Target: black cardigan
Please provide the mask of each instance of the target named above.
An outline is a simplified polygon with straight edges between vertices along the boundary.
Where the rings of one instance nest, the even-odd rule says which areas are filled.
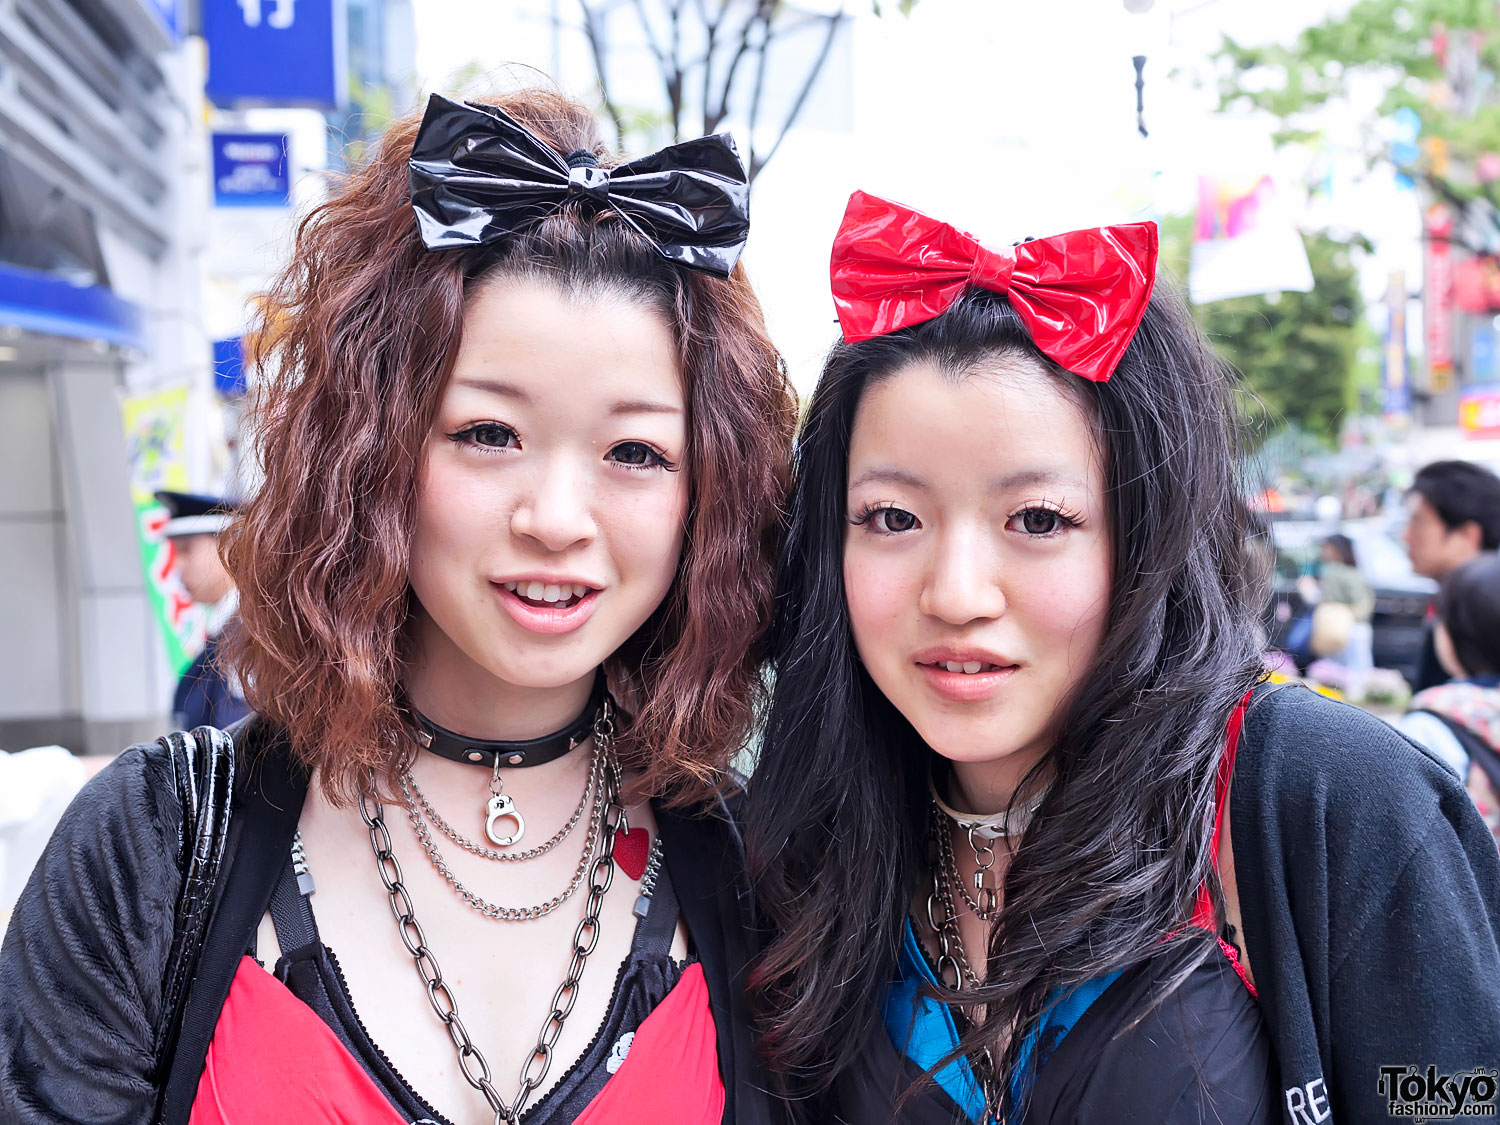
[[[16,905],[0,956],[0,1122],[30,1125],[94,1122],[122,1125],[153,1120],[166,1076],[156,1073],[155,1046],[166,1008],[163,985],[180,885],[178,855],[183,813],[165,750],[154,743],[130,747],[81,791],[65,814]],[[724,1123],[768,1125],[781,1119],[756,1062],[743,993],[743,976],[751,954],[748,897],[740,839],[729,808],[721,804],[715,815],[695,819],[656,809],[665,858],[708,985],[726,1094]],[[225,882],[254,877],[268,839],[290,837],[305,788],[273,760],[252,771],[241,768],[227,850],[222,864]],[[238,913],[248,918],[249,933],[264,911],[232,892],[221,896],[199,966],[199,981],[227,964],[226,984],[245,949],[242,920],[226,928],[221,923]]]
[[[1381,1089],[1382,1066],[1449,1075],[1500,1065],[1500,852],[1463,787],[1451,771],[1376,717],[1295,686],[1259,689],[1246,717],[1230,794],[1234,861],[1247,951],[1282,1073],[1282,1119],[1289,1125],[1388,1120],[1391,1101]]]

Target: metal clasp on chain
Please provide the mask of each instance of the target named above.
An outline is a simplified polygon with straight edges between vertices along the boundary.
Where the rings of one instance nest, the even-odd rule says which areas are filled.
[[[974,854],[977,866],[973,879],[974,888],[978,896],[977,913],[981,919],[988,920],[995,914],[998,904],[997,889],[989,878],[996,859],[990,840],[979,833],[977,825],[970,825],[967,832],[968,841]]]

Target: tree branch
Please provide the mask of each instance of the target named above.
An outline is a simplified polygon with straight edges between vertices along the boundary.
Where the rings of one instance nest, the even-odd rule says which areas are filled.
[[[623,149],[625,140],[625,129],[622,115],[609,90],[607,74],[605,38],[603,23],[603,13],[589,4],[587,0],[579,0],[583,18],[583,28],[594,62],[600,96],[605,111],[615,131],[615,146],[617,150]]]
[[[698,16],[704,27],[705,33],[705,48],[703,62],[702,95],[702,111],[704,122],[703,134],[707,135],[713,131],[707,124],[711,111],[710,94],[712,79],[712,71],[719,20],[710,18],[705,0],[694,0]],[[720,7],[720,20],[723,13],[724,5]]]
[[[656,38],[642,0],[632,0],[648,47],[656,61],[667,99],[672,121],[674,142],[680,138],[681,92],[681,75],[676,58],[669,60],[665,50]],[[680,11],[680,0],[674,0],[673,12]]]
[[[740,29],[739,41],[725,73],[717,108],[712,112],[711,123],[707,107],[709,103],[705,97],[705,132],[714,132],[728,114],[728,103],[739,66],[751,48],[750,36],[752,28],[759,22],[768,32],[762,36],[762,51],[769,40],[769,25],[776,6],[776,0],[757,0],[755,7],[747,17]],[[752,101],[752,114],[756,105]]]
[[[762,33],[758,52],[754,86],[748,116],[748,137],[747,164],[749,179],[752,184],[759,168],[763,163],[757,159],[756,137],[759,112],[763,96],[769,44],[772,37],[770,26],[770,19],[766,19],[762,26]]]
[[[759,172],[774,156],[798,117],[829,55],[839,27],[847,17],[842,9],[827,17],[827,31],[822,46],[799,91],[774,143],[763,159],[753,156],[749,171],[749,177],[752,183]],[[760,77],[758,74],[757,87],[757,101],[759,95]],[[764,70],[764,50],[762,56],[761,75]]]
[[[684,0],[671,0],[669,8],[669,17],[671,32],[672,77],[670,87],[675,94],[672,105],[673,135],[674,143],[681,140],[681,119],[683,110],[685,77],[681,54],[681,17]]]

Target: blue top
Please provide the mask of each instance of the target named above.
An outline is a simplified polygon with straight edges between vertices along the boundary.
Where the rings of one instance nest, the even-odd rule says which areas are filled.
[[[938,983],[922,952],[908,918],[898,958],[898,978],[889,987],[883,1006],[884,1023],[894,1045],[924,1071],[932,1068],[956,1047],[960,1039],[952,1011],[938,1000],[922,994],[923,986]],[[1122,974],[1118,971],[1093,979],[1060,996],[1055,995],[1044,1012],[1040,1025],[1027,1039],[1020,1052],[1018,1069],[1011,1081],[1016,1092],[1029,1081],[1033,1067],[1042,1064],[1097,998]],[[967,1059],[960,1057],[936,1072],[936,1082],[975,1125],[983,1122],[985,1106],[984,1095]]]

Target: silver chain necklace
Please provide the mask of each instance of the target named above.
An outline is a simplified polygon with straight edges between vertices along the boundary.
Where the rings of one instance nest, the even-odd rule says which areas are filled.
[[[462,834],[440,815],[423,792],[409,770],[401,775],[401,784],[409,813],[414,804],[420,807],[423,816],[448,839],[470,853],[487,860],[502,862],[524,862],[545,854],[560,844],[575,828],[597,787],[603,759],[596,741],[592,752],[588,778],[579,802],[563,827],[543,844],[520,852],[504,852],[493,850]]]
[[[571,959],[563,981],[555,992],[551,1008],[542,1025],[536,1045],[521,1066],[518,1093],[508,1105],[495,1088],[488,1063],[471,1039],[458,1014],[456,1003],[418,922],[384,823],[382,804],[365,790],[359,794],[360,813],[368,831],[377,866],[400,937],[426,989],[433,1010],[444,1025],[457,1054],[460,1070],[466,1081],[483,1095],[494,1114],[493,1125],[515,1125],[532,1093],[545,1081],[554,1047],[575,1004],[587,959],[598,944],[603,900],[613,881],[615,831],[628,827],[617,784],[617,766],[610,755],[612,768],[606,771],[601,795],[604,811],[600,852],[588,869],[588,893],[584,915],[574,932]],[[602,752],[608,755],[612,726],[607,707],[595,725],[595,740],[605,744]]]
[[[438,873],[472,909],[491,920],[512,922],[536,920],[556,910],[574,894],[582,883],[595,852],[602,843],[607,843],[612,854],[613,838],[602,840],[600,831],[610,793],[618,794],[621,780],[618,763],[600,735],[597,723],[595,745],[606,776],[604,788],[597,789],[586,840],[569,884],[559,893],[543,903],[525,907],[511,907],[490,902],[474,892],[458,879],[433,839],[407,788],[405,777],[402,782],[407,814],[420,845],[429,862]]]
[[[926,901],[926,920],[939,945],[939,956],[936,967],[940,983],[956,991],[978,987],[980,982],[967,956],[957,918],[957,913],[949,881],[945,876],[941,859],[936,857],[931,866],[932,884]]]
[[[939,982],[957,991],[977,989],[982,983],[967,956],[958,922],[952,887],[956,885],[962,889],[961,880],[957,878],[956,863],[950,876],[941,854],[930,855],[931,886],[926,903],[927,922],[938,944],[939,956],[936,968]],[[983,1052],[981,1066],[974,1068],[988,1108],[996,1104],[997,1082],[992,1052],[987,1046]],[[941,853],[943,839],[947,834],[947,824],[937,818],[933,824],[940,841],[934,845],[937,852]],[[952,862],[952,842],[948,840],[947,859]],[[943,917],[937,917],[940,907]]]
[[[950,832],[941,819],[936,817],[939,861],[952,885],[956,887],[967,907],[984,922],[992,922],[998,914],[999,906],[998,886],[990,879],[996,859],[991,841],[976,834],[972,827],[967,830],[968,841],[974,853],[977,866],[973,881],[978,897],[971,895],[964,883],[957,863]]]

